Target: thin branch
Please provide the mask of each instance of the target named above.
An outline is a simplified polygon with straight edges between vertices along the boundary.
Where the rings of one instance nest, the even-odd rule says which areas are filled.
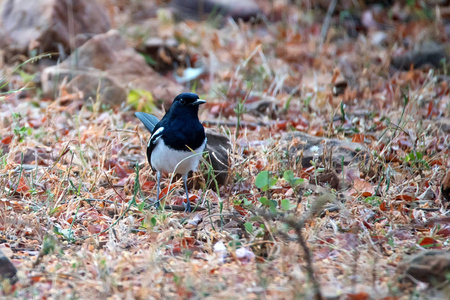
[[[332,15],[334,12],[337,2],[337,0],[332,0],[329,5],[327,13],[325,18],[324,21],[321,32],[321,37],[318,49],[320,53],[322,51],[324,42],[326,41],[326,39],[328,32],[329,27]]]

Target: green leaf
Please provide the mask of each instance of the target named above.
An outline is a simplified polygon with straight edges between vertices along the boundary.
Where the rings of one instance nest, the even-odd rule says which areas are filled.
[[[255,185],[263,191],[266,191],[276,184],[277,180],[276,178],[272,178],[272,177],[269,171],[261,171],[256,177],[255,181]]]
[[[150,113],[154,108],[154,99],[152,93],[149,91],[141,89],[131,89],[128,94],[127,99],[127,104],[130,105],[138,111]]]
[[[25,83],[29,83],[33,81],[36,75],[37,74],[29,74],[21,70],[18,70],[19,75]]]
[[[247,232],[251,234],[252,234],[254,230],[253,229],[253,224],[249,222],[245,222],[247,223],[244,223],[244,226]]]
[[[270,200],[269,203],[269,208],[272,213],[276,213],[277,203],[278,205],[277,201],[273,200]]]
[[[269,188],[271,188],[276,185],[277,181],[278,181],[277,178],[271,178]]]
[[[283,178],[290,183],[294,181],[294,177],[295,178],[292,170],[286,170],[283,175]]]
[[[416,152],[416,155],[417,159],[421,160],[423,157],[423,153],[421,152]]]
[[[142,201],[138,206],[138,211],[143,212],[145,205],[146,204],[145,201]]]
[[[53,253],[54,253],[56,247],[57,241],[57,240],[54,236],[48,235],[47,234],[44,238],[44,240],[42,248],[44,254],[47,255]]]
[[[300,184],[304,182],[304,179],[302,178],[295,177],[293,171],[291,170],[286,170],[283,175],[283,177],[290,185],[290,186],[294,188],[295,187]]]
[[[343,100],[342,102],[341,100],[340,107],[341,115],[341,119],[342,123],[345,123],[346,119],[345,111],[344,106]]]
[[[256,187],[257,187],[263,190],[263,191],[267,191],[268,190],[269,182],[270,184],[269,179],[270,175],[268,171],[262,171],[256,176],[255,183]]]
[[[261,197],[259,200],[261,203],[262,204],[266,206],[270,205],[269,204],[269,200],[265,197]]]
[[[62,229],[61,227],[57,226],[55,226],[54,229],[54,233],[60,235],[61,235],[65,238],[70,241],[73,239],[73,231],[70,229]]]
[[[283,199],[281,202],[281,206],[283,210],[288,211],[290,208],[290,201],[287,199]]]
[[[156,226],[157,221],[155,217],[152,217],[150,220],[151,224],[153,227]]]

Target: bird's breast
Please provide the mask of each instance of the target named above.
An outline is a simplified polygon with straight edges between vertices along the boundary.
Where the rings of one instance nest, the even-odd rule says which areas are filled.
[[[196,170],[201,157],[206,145],[206,138],[201,145],[192,151],[187,151],[174,149],[167,145],[162,138],[157,143],[151,154],[151,159],[150,159],[152,168],[158,171],[166,173],[173,173],[186,174],[190,171],[194,171]]]

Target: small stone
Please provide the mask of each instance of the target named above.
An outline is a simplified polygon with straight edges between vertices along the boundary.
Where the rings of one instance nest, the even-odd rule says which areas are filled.
[[[402,55],[397,56],[392,59],[391,63],[396,69],[405,70],[409,70],[412,65],[416,69],[426,66],[430,66],[434,68],[441,69],[443,66],[443,62],[448,60],[445,47],[434,43],[429,43],[422,46],[419,49],[407,52]]]
[[[175,10],[175,14],[180,18],[203,19],[207,19],[212,12],[215,15],[228,16],[236,20],[241,19],[247,21],[261,13],[259,6],[252,0],[176,0],[172,2],[172,4]]]
[[[427,250],[419,253],[403,261],[399,266],[400,270],[402,270],[405,276],[404,280],[410,280],[408,277],[410,276],[419,281],[431,284],[432,285],[437,285],[442,282],[446,281],[446,276],[450,271],[450,253],[445,251],[435,250]]]
[[[14,266],[5,254],[0,250],[0,280],[2,281],[6,279],[9,279],[11,284],[13,284],[17,282],[17,275],[16,277],[17,272],[16,268]]]
[[[96,101],[98,96],[101,103],[106,103],[110,105],[120,105],[126,99],[127,95],[126,89],[119,84],[112,78],[107,75],[108,74],[100,75],[97,71],[97,75],[95,72],[91,72],[88,74],[80,74],[76,76],[68,83],[66,87],[68,92],[71,93],[82,92],[85,100],[90,98]]]
[[[96,0],[79,0],[75,1],[55,0],[42,0],[38,1],[20,0],[5,0],[1,8],[1,24],[5,35],[8,40],[8,49],[14,52],[19,52],[23,53],[33,49],[38,49],[39,53],[59,51],[61,47],[65,50],[69,50],[72,37],[77,38],[77,36],[90,36],[106,32],[110,29],[110,21],[105,9]],[[69,22],[69,13],[71,14],[72,22]]]
[[[302,154],[302,167],[305,168],[312,166],[311,161],[317,160],[322,161],[325,147],[327,152],[326,159],[329,159],[329,153],[332,153],[332,165],[336,170],[340,170],[342,162],[347,165],[368,160],[369,152],[364,144],[357,143],[336,139],[328,139],[330,138],[312,136],[302,132],[296,131],[298,132],[287,132],[282,135],[282,143],[284,144],[284,148],[289,151],[290,156],[294,158]],[[289,145],[295,140],[300,142],[289,147]]]
[[[69,92],[83,91],[85,101],[90,97],[96,99],[98,91],[101,97],[108,104],[115,105],[125,102],[129,89],[141,89],[151,92],[154,98],[166,101],[172,101],[175,96],[182,92],[183,87],[174,82],[163,77],[146,64],[145,59],[132,48],[128,46],[117,30],[110,30],[109,32],[95,36],[79,48],[59,65],[45,68],[41,75],[42,88],[45,96],[53,97],[66,77],[68,81],[67,87]]]

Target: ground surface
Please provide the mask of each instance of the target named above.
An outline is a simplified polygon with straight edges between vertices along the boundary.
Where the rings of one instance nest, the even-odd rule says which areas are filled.
[[[301,7],[276,1],[273,7],[261,0],[263,10],[272,12],[257,23],[196,21],[131,22],[129,16],[139,9],[131,5],[115,12],[115,25],[132,46],[136,46],[149,36],[173,36],[204,69],[204,74],[185,85],[185,89],[196,92],[209,102],[200,110],[200,120],[230,138],[229,181],[216,187],[207,176],[205,164],[197,175],[197,184],[191,191],[191,200],[207,210],[189,214],[171,210],[157,211],[149,205],[156,194],[155,175],[146,162],[145,148],[149,135],[133,114],[134,106],[108,107],[83,102],[78,95],[62,91],[57,99],[41,98],[38,84],[29,81],[33,67],[22,67],[8,74],[17,63],[7,62],[2,82],[8,82],[0,103],[0,248],[17,267],[19,281],[14,287],[2,286],[5,297],[32,298],[183,298],[300,299],[313,297],[314,289],[307,270],[313,271],[323,296],[361,299],[423,295],[426,285],[404,286],[398,267],[404,256],[428,249],[449,250],[450,226],[434,220],[447,216],[439,188],[449,162],[449,81],[446,67],[397,70],[391,64],[391,58],[430,40],[447,41],[441,18],[427,18],[423,7],[402,5],[383,8],[383,25],[354,32],[356,25],[346,25],[344,16],[354,12],[337,7],[326,36],[321,32],[327,8]],[[320,153],[308,167],[302,165],[301,153],[290,151],[303,142],[297,139],[282,140],[283,133],[301,131],[310,135],[360,143],[366,160],[355,159],[345,166],[329,163],[330,152]],[[179,179],[175,182],[164,204],[180,205],[185,197]],[[153,114],[163,116],[162,103],[155,100]],[[362,6],[355,9],[358,15],[371,10]],[[120,2],[105,1],[108,7],[120,7]],[[310,268],[302,239],[311,255]],[[163,178],[163,188],[168,186],[170,178]],[[165,76],[173,81],[173,74],[170,70]],[[169,13],[161,9],[159,16]]]

